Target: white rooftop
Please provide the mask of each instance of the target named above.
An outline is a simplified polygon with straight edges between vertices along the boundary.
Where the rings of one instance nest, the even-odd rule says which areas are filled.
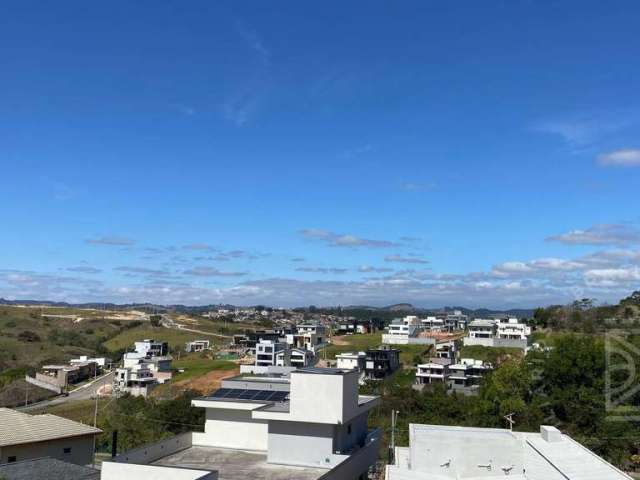
[[[103,432],[99,429],[70,420],[53,415],[48,414],[40,415],[31,415],[7,408],[0,408],[0,447],[51,440],[61,438],[92,434],[98,434]]]
[[[445,480],[488,480],[508,477],[515,480],[631,480],[629,476],[553,427],[541,427],[541,433],[512,432],[504,429],[475,428],[409,424],[410,448],[397,448],[395,464],[387,467],[387,480],[410,480],[414,479]]]

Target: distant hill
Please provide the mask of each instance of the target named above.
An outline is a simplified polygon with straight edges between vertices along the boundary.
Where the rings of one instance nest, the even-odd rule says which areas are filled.
[[[381,308],[384,310],[393,311],[414,311],[416,310],[414,306],[408,303],[398,303],[400,304],[396,304]]]
[[[213,304],[198,306],[188,306],[180,304],[164,305],[145,303],[118,304],[110,303],[72,303],[25,299],[26,300],[9,300],[0,298],[0,305],[10,305],[45,306],[92,309],[109,310],[136,310],[162,312],[167,310],[182,313],[190,313],[195,314],[207,312],[213,309],[222,308],[233,310],[236,306],[229,304]],[[353,305],[341,307],[326,307],[321,309],[326,310],[339,309],[343,311],[356,310],[364,310],[384,312],[399,312],[429,314],[448,312],[459,310],[470,316],[480,317],[501,314],[514,316],[520,318],[530,318],[533,314],[533,309],[519,309],[499,310],[482,308],[478,309],[471,309],[464,307],[446,306],[440,309],[428,309],[416,307],[409,303],[400,303],[382,307],[376,307],[364,305]]]

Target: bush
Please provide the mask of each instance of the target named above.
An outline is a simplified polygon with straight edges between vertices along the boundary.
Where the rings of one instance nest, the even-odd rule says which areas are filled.
[[[20,332],[17,337],[20,341],[32,343],[33,342],[40,342],[41,340],[40,336],[36,333],[32,331],[27,330]]]

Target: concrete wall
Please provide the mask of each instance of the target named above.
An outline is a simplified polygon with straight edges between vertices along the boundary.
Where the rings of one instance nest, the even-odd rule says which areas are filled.
[[[334,424],[343,423],[353,417],[358,411],[358,374],[355,370],[343,374],[329,375],[301,373],[293,372],[291,376],[290,417],[293,420],[320,423],[329,423]]]
[[[334,425],[294,422],[272,421],[269,424],[268,432],[269,446],[266,460],[270,463],[327,468],[331,468],[333,463]]]
[[[67,376],[65,372],[61,372],[57,377],[52,376],[38,372],[37,371],[35,378],[38,381],[50,384],[50,385],[57,386],[63,388],[67,386]]]
[[[268,429],[268,424],[266,420],[253,419],[251,410],[239,410],[211,408],[206,408],[205,433],[193,433],[193,445],[261,451],[267,451]]]
[[[124,452],[113,459],[113,462],[120,463],[146,464],[188,448],[192,447],[192,432],[187,432],[158,442]]]
[[[45,457],[55,458],[63,461],[80,465],[87,465],[93,462],[93,435],[86,435],[81,436],[12,446],[5,446],[0,449],[0,464],[8,462],[9,457],[15,456],[17,461]],[[63,453],[65,448],[71,448],[71,452],[68,454]]]
[[[368,424],[367,426],[368,413],[364,413],[357,416],[344,424],[335,426],[334,445],[334,451],[339,451],[343,453],[349,452],[355,447],[363,444],[368,432]]]
[[[345,459],[334,468],[319,478],[318,480],[341,480],[350,479],[367,478],[366,473],[370,467],[376,463],[380,447],[381,431],[377,429],[369,433],[365,441],[365,446],[352,454],[352,455]]]
[[[63,389],[61,386],[52,383],[48,381],[44,381],[41,379],[36,378],[26,375],[25,380],[26,382],[59,394],[61,394]]]
[[[519,348],[526,351],[527,347],[527,341],[520,339],[511,339],[489,338],[480,338],[464,337],[463,342],[465,346],[479,345],[488,347],[501,348]]]
[[[132,464],[126,464],[106,461],[102,463],[101,472],[101,480],[121,480],[125,479],[148,480],[217,480],[218,476],[217,471],[211,472],[211,471],[172,467]]]
[[[382,334],[382,343],[386,344],[401,345],[436,345],[436,339],[427,337],[408,337],[391,335],[387,334]]]

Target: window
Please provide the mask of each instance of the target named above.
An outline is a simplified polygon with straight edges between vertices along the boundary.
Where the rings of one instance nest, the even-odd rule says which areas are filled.
[[[66,454],[70,454],[71,452],[71,447],[67,447],[63,449],[63,453]]]
[[[348,425],[347,430],[348,435],[351,435],[352,431],[352,426],[350,425],[352,424]]]
[[[9,464],[10,463],[13,463],[17,461],[17,457],[15,456],[9,456],[7,460]]]

